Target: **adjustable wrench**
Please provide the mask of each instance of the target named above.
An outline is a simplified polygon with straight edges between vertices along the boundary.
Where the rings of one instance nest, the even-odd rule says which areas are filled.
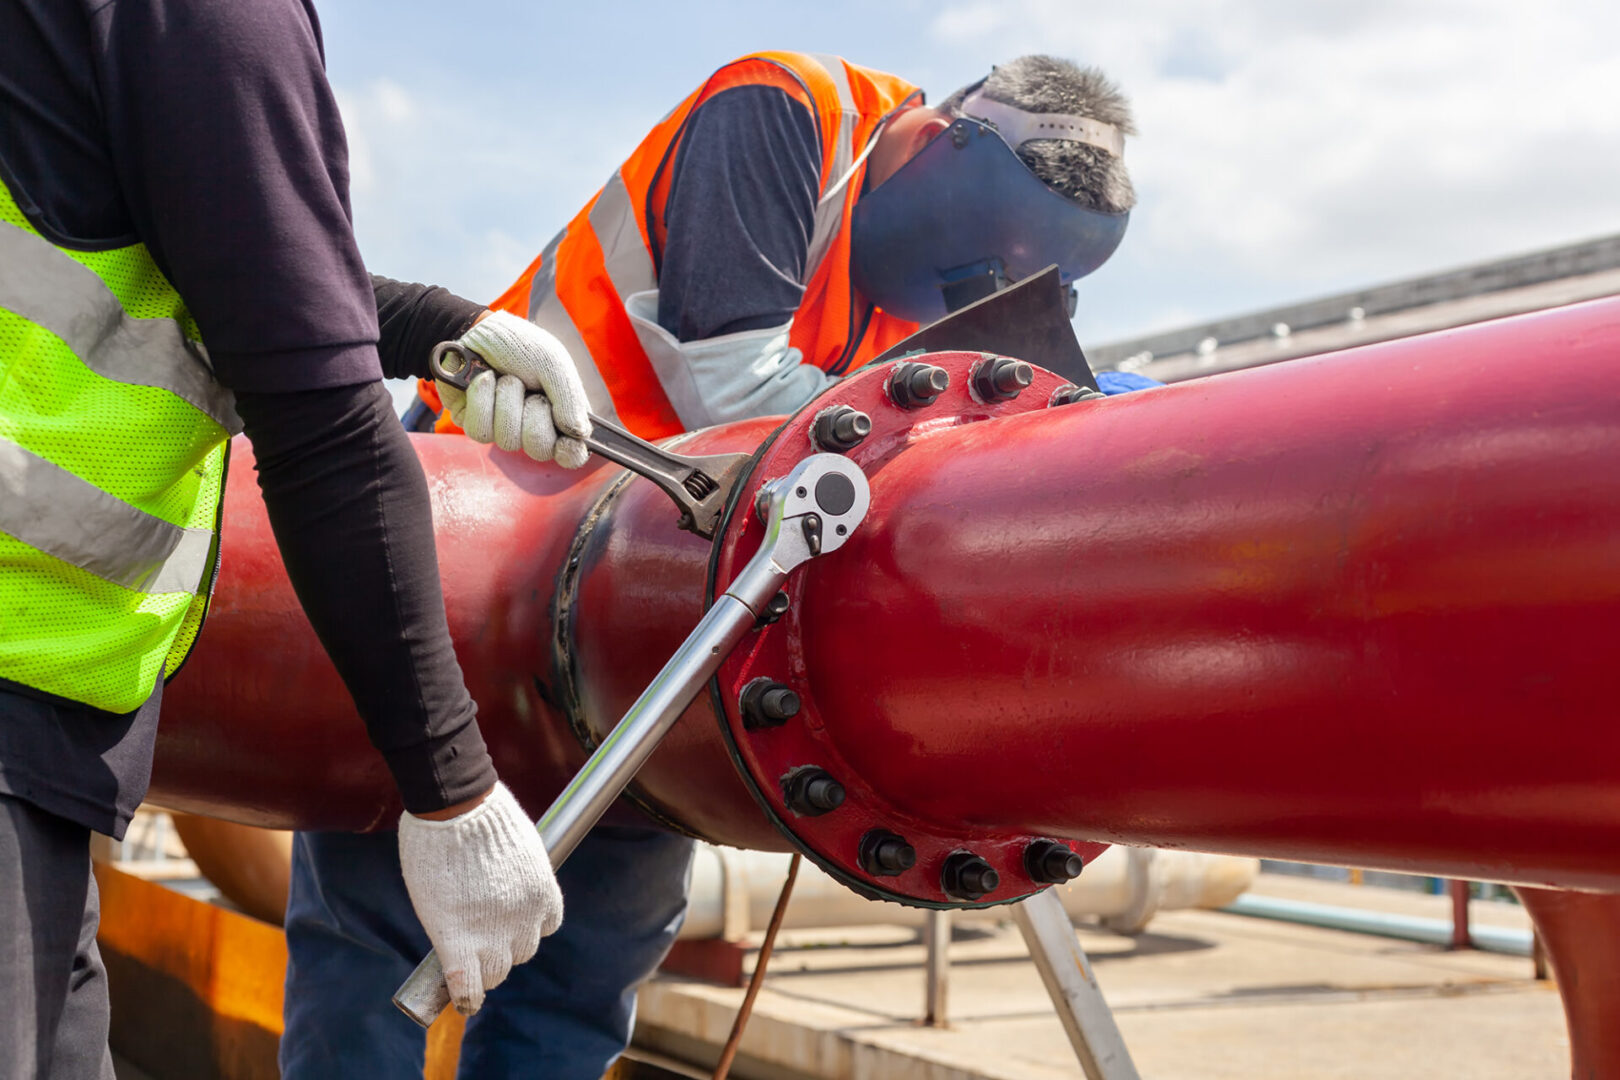
[[[591,412],[592,434],[582,440],[590,450],[651,480],[672,497],[682,514],[679,526],[705,539],[712,539],[731,487],[751,456],[743,453],[689,457],[666,451]],[[452,340],[438,343],[430,353],[429,365],[434,378],[464,391],[476,376],[485,371],[495,371],[478,354]]]
[[[805,562],[840,548],[865,516],[869,505],[868,481],[859,467],[842,455],[823,453],[811,456],[763,489],[755,507],[766,527],[761,547],[703,616],[701,621],[536,824],[554,867],[560,865],[635,775],[688,705],[759,618],[790,573]],[[437,953],[430,952],[396,993],[393,1003],[426,1028],[450,1002]]]

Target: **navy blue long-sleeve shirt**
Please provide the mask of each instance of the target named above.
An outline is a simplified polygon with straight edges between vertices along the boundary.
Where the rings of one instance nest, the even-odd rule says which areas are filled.
[[[62,247],[103,250],[142,241],[196,318],[219,380],[235,391],[273,526],[295,589],[399,784],[407,808],[425,813],[487,789],[495,777],[449,640],[438,579],[426,483],[379,377],[425,373],[426,346],[464,331],[481,308],[437,290],[369,278],[353,237],[348,196],[348,160],[341,119],[325,76],[319,25],[311,4],[299,0],[0,0],[0,177],[36,229]],[[89,827],[118,835],[146,789],[160,692],[142,709],[121,718],[8,685],[0,691],[0,788]]]

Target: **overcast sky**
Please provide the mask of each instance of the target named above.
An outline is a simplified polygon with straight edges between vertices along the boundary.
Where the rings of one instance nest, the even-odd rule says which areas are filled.
[[[482,0],[318,0],[329,64],[350,133],[357,228],[368,265],[386,275],[438,282],[478,300],[498,295],[666,111],[728,58],[765,47],[831,52],[912,78],[937,101],[1002,58],[1045,51],[1101,67],[1133,100],[1140,134],[1126,148],[1140,200],[1119,253],[1080,286],[1079,336],[1089,344],[1620,231],[1620,4],[1595,0],[1118,0],[1018,0],[651,3],[625,0],[592,4]]]

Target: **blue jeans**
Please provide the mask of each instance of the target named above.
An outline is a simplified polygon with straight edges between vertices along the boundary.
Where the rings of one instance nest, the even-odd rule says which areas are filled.
[[[557,871],[566,904],[560,932],[543,939],[535,959],[514,969],[466,1025],[458,1071],[461,1078],[543,1076],[553,1080],[598,1080],[630,1041],[637,985],[652,974],[672,944],[685,912],[693,847],[688,838],[650,829],[598,826]],[[286,929],[289,956],[280,1061],[284,1079],[367,1077],[421,1079],[426,1033],[394,1007],[390,997],[430,946],[409,902],[399,866],[396,834],[300,833],[295,837]]]

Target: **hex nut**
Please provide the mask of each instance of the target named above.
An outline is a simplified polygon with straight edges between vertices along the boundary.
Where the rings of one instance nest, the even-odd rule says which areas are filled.
[[[1034,881],[1044,884],[1063,884],[1080,876],[1084,866],[1084,860],[1066,844],[1052,839],[1037,839],[1027,846],[1024,853],[1025,869]]]
[[[858,445],[870,434],[872,427],[870,416],[848,405],[836,405],[824,411],[815,421],[812,438],[819,449],[832,452],[844,452]]]
[[[897,365],[887,380],[886,387],[890,400],[902,408],[913,409],[925,407],[932,404],[950,385],[950,374],[944,368],[916,362],[902,362]]]
[[[784,799],[789,809],[800,816],[810,817],[819,816],[837,809],[843,804],[846,796],[845,788],[825,770],[816,766],[803,766],[790,771],[782,780]]]
[[[768,678],[761,677],[750,681],[740,694],[739,705],[745,728],[752,730],[780,727],[799,713],[802,704],[799,695],[789,687]]]
[[[914,847],[900,835],[886,830],[874,829],[864,834],[860,841],[858,851],[858,863],[863,870],[874,877],[897,876],[912,868],[916,864],[917,855]]]
[[[967,901],[976,901],[996,890],[1000,883],[999,874],[985,859],[969,851],[958,851],[947,857],[941,873],[941,888],[951,898]]]
[[[988,357],[975,368],[973,376],[973,388],[978,397],[985,402],[1000,402],[1014,399],[1033,382],[1033,367],[1026,362],[1007,357]]]

